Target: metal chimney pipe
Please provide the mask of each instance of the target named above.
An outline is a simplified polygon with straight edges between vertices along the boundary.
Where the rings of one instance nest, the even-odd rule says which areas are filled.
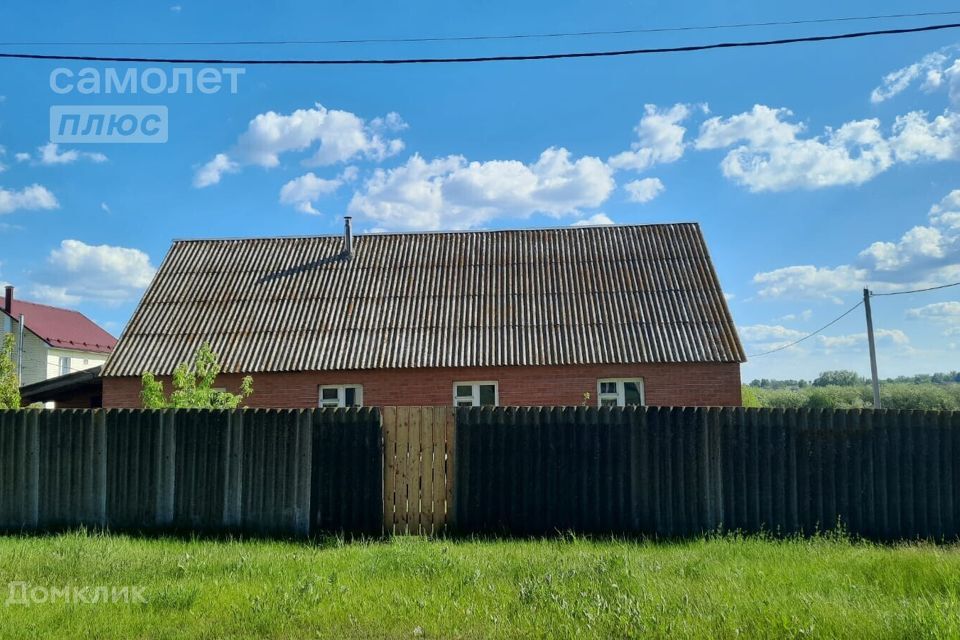
[[[344,219],[345,226],[344,237],[344,246],[343,253],[348,258],[352,256],[352,216],[345,216]]]
[[[6,313],[12,315],[12,308],[14,287],[11,285],[6,285],[5,289],[4,306],[3,308]]]

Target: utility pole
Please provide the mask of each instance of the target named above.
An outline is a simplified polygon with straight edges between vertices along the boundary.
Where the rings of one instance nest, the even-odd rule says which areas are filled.
[[[865,310],[871,369],[873,400],[873,405],[874,409],[880,409],[881,405],[875,345],[874,333],[870,300],[871,293],[868,288],[863,288],[863,299]]]

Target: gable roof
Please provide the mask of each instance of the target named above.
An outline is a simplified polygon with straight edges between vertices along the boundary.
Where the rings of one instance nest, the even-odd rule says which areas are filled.
[[[352,258],[343,257],[341,236],[175,241],[104,369],[104,376],[139,375],[146,370],[164,376],[190,357],[202,341],[209,341],[227,373],[397,368],[671,362],[743,362],[744,354],[698,225],[687,223],[477,232],[363,235],[354,237]]]
[[[26,328],[52,347],[70,350],[105,353],[110,353],[118,341],[103,329],[80,312],[42,304],[13,299],[10,317],[17,321],[22,313]]]

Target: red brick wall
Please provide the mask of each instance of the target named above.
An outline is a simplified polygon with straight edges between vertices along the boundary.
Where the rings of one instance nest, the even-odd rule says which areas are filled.
[[[739,363],[694,363],[690,364],[587,365],[534,367],[502,367],[459,369],[390,369],[357,371],[254,374],[254,393],[246,403],[249,407],[305,408],[318,406],[318,386],[322,384],[363,384],[363,403],[367,406],[403,405],[448,406],[452,404],[453,384],[457,381],[498,381],[500,405],[580,405],[585,391],[591,394],[591,403],[596,403],[597,379],[609,377],[639,377],[644,379],[646,404],[653,405],[695,406],[736,406],[741,404]],[[103,407],[139,407],[140,380],[136,378],[104,378]],[[217,383],[233,391],[237,390],[241,375],[222,375]],[[168,378],[164,387],[169,391]]]

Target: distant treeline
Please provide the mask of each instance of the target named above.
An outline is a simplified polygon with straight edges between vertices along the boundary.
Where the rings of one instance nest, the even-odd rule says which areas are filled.
[[[811,408],[869,408],[873,407],[872,390],[868,380],[851,371],[826,371],[811,382],[804,380],[780,380],[758,379],[743,387],[743,404],[748,407]],[[960,372],[953,371],[948,373],[922,374],[881,380],[881,401],[883,408],[897,409],[960,410]]]
[[[801,389],[809,387],[846,386],[860,386],[869,384],[869,380],[852,371],[847,370],[824,371],[812,381],[800,379],[753,379],[748,386],[764,389]],[[926,384],[945,385],[960,383],[960,372],[955,371],[941,373],[923,374],[881,379],[881,383],[922,385]]]

